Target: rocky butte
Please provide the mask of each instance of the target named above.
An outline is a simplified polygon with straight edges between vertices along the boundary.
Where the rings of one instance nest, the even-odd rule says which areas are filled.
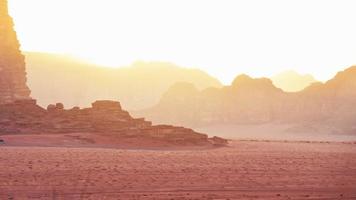
[[[0,103],[5,103],[12,102],[18,99],[30,99],[30,91],[26,84],[25,58],[21,53],[20,49],[20,45],[14,28],[14,24],[12,18],[8,15],[7,0],[1,0],[0,3]]]
[[[226,140],[215,137],[209,139],[207,135],[198,133],[190,129],[166,125],[153,126],[151,122],[147,121],[143,118],[136,119],[131,117],[129,113],[123,110],[119,102],[111,101],[97,101],[92,104],[92,107],[81,109],[77,107],[69,110],[65,110],[63,104],[50,105],[45,109],[37,105],[36,100],[30,98],[30,91],[26,84],[26,76],[24,56],[21,54],[20,47],[14,27],[13,21],[8,12],[6,0],[0,0],[0,135],[9,134],[60,134],[79,133],[98,134],[123,139],[134,138],[138,141],[143,140],[149,140],[154,142],[182,146],[190,145],[197,146],[218,146],[227,144]]]

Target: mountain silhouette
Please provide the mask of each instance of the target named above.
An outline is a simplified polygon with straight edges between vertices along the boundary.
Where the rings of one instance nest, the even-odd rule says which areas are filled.
[[[215,125],[253,125],[270,124],[289,125],[282,131],[297,133],[316,132],[322,134],[352,134],[356,135],[356,113],[353,108],[356,102],[356,65],[339,73],[332,79],[323,84],[318,82],[312,84],[300,92],[285,92],[275,86],[270,79],[264,78],[259,78],[255,79],[245,75],[237,76],[230,86],[226,86],[222,88],[211,88],[203,90],[198,90],[193,84],[183,83],[178,83],[167,91],[157,105],[149,109],[141,111],[136,115],[141,115],[144,113],[146,117],[156,123],[171,123],[198,128]]]
[[[128,67],[114,68],[109,68],[95,65],[73,58],[59,55],[42,53],[26,52],[26,58],[28,77],[28,83],[32,91],[32,97],[38,99],[38,103],[43,106],[56,102],[63,102],[66,107],[80,106],[83,107],[89,106],[92,102],[98,99],[119,100],[125,108],[130,110],[141,109],[153,106],[157,103],[164,92],[174,83],[183,81],[192,83],[200,89],[211,87],[221,87],[220,82],[203,71],[196,69],[183,68],[167,62],[137,62]]]

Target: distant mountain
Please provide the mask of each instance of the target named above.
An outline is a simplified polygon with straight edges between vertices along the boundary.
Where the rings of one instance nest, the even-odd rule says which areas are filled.
[[[317,82],[317,81],[313,76],[308,74],[304,75],[302,75],[294,71],[287,71],[280,73],[270,78],[275,86],[287,92],[295,92],[300,91],[311,85],[313,83]]]
[[[269,121],[269,113],[270,105],[274,104],[273,100],[281,98],[285,93],[282,90],[275,87],[268,78],[254,79],[246,75],[240,75],[233,81],[232,85],[221,88],[209,88],[201,91],[192,84],[184,83],[177,83],[168,90],[163,96],[158,105],[144,112],[146,117],[158,123],[166,123],[173,122],[174,124],[191,126],[192,127],[210,125],[213,123],[247,123],[251,122],[256,123]]]
[[[57,102],[63,102],[66,107],[81,106],[89,106],[91,102],[100,99],[115,100],[119,100],[127,109],[131,110],[147,108],[157,104],[163,93],[172,85],[177,82],[188,82],[194,84],[200,89],[204,89],[210,87],[221,87],[220,82],[203,71],[196,69],[191,69],[180,67],[170,63],[160,62],[137,62],[128,67],[116,68],[108,68],[86,63],[77,59],[59,55],[40,53],[26,52],[26,59],[28,78],[28,84],[31,89],[33,98],[37,99],[39,104],[43,106]]]
[[[277,124],[279,128],[283,126],[281,132],[288,133],[307,133],[330,134],[347,134],[356,135],[356,114],[355,110],[356,100],[356,65],[339,73],[332,79],[324,84],[322,83],[315,83],[299,92],[291,93],[285,92],[273,85],[272,81],[266,78],[254,79],[246,75],[241,75],[237,77],[230,86],[226,86],[222,88],[212,88],[200,90],[192,84],[184,83],[178,83],[170,88],[163,96],[159,103],[152,108],[138,113],[138,115],[144,114],[146,117],[156,123],[170,123],[197,128],[202,128],[212,126],[217,126],[226,127],[233,124],[236,127],[269,124]],[[237,132],[243,129],[237,129],[232,130]],[[266,131],[261,128],[261,132]]]

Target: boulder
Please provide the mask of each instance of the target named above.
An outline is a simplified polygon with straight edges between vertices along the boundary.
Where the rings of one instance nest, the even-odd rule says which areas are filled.
[[[56,105],[51,104],[47,106],[47,111],[52,112],[56,110]]]
[[[56,106],[55,106],[57,110],[63,110],[64,109],[64,105],[61,103],[56,103]]]

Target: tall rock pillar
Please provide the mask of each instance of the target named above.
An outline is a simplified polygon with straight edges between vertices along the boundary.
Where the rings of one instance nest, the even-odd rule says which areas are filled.
[[[8,12],[8,7],[7,0],[0,0],[0,104],[13,102],[13,101],[21,99],[30,99],[30,91],[26,84],[26,73],[25,58],[22,54],[20,50],[20,46],[14,27],[13,19],[10,16]]]

